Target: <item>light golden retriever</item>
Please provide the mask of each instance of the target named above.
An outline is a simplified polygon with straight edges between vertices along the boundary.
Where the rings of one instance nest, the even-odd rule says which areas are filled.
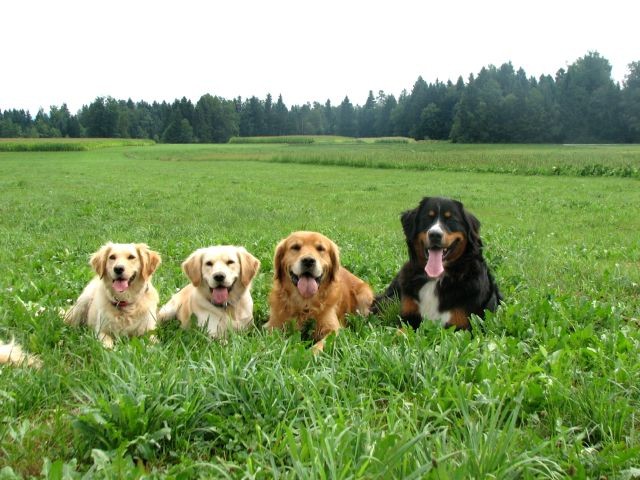
[[[316,320],[314,351],[323,350],[324,338],[332,332],[337,332],[344,322],[346,313],[356,313],[367,316],[374,297],[370,286],[340,265],[339,250],[335,243],[321,233],[301,231],[291,234],[276,246],[274,261],[274,283],[269,297],[270,309],[270,318],[264,328],[281,328],[289,321],[293,319],[298,330],[310,319]]]
[[[161,262],[161,257],[157,252],[150,250],[146,244],[117,244],[109,242],[93,254],[89,262],[96,274],[80,295],[75,304],[65,315],[65,322],[71,325],[86,324],[94,329],[98,337],[107,348],[113,348],[114,336],[134,336],[141,335],[156,328],[156,318],[159,299],[158,293],[151,283],[152,275]]]
[[[13,339],[10,343],[6,343],[0,340],[0,364],[5,364],[9,363],[14,364],[25,364],[32,367],[39,368],[42,364],[40,360],[37,356],[28,354],[24,352],[19,344],[18,345]]]
[[[198,326],[205,328],[212,338],[223,337],[228,329],[240,330],[248,326],[253,321],[253,301],[250,291],[252,281],[258,272],[261,262],[242,247],[230,246],[213,246],[196,250],[182,263],[182,268],[191,283],[172,296],[168,303],[163,306],[159,313],[159,322],[177,318],[184,329],[190,325],[191,316],[195,316]]]

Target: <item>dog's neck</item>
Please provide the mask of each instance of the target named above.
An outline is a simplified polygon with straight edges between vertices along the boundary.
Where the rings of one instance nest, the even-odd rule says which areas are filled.
[[[212,301],[210,301],[211,305],[215,306],[214,307],[226,310],[226,309],[234,307],[233,306],[233,302],[229,300],[223,304],[217,304]]]
[[[128,290],[124,296],[126,299],[117,298],[119,297],[115,295],[114,296],[113,292],[109,292],[109,302],[117,309],[122,309],[130,306],[134,304],[139,296],[149,291],[149,283],[145,282],[142,289],[142,292],[137,292],[132,295],[128,294],[129,292]]]

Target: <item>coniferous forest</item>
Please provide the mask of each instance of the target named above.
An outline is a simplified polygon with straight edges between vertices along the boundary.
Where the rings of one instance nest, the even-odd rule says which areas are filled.
[[[287,107],[281,94],[275,100],[269,93],[264,100],[257,97],[226,99],[206,93],[195,103],[184,97],[171,103],[146,102],[99,97],[73,114],[65,104],[38,111],[35,118],[26,110],[0,110],[0,137],[76,137],[147,138],[166,143],[223,143],[236,136],[297,135],[339,135],[355,137],[375,137],[396,136],[470,143],[640,143],[640,61],[630,63],[622,86],[612,79],[610,62],[596,52],[590,52],[564,69],[558,70],[554,76],[529,77],[522,68],[515,70],[511,63],[483,68],[478,74],[452,81],[428,83],[420,76],[409,91],[403,90],[397,99],[393,94],[370,91],[364,105],[356,105],[347,97],[338,105],[316,102]]]

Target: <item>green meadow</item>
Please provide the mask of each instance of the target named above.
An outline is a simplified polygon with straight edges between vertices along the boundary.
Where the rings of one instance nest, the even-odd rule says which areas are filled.
[[[640,146],[461,145],[388,139],[384,141],[311,138],[274,144],[272,139],[220,145],[89,144],[77,151],[40,151],[32,140],[0,153],[0,339],[15,339],[45,362],[40,370],[0,365],[0,478],[315,478],[322,479],[639,478],[640,467]],[[429,194],[457,198],[481,220],[485,254],[506,300],[496,314],[473,320],[473,334],[445,330],[426,322],[415,332],[398,333],[397,304],[378,316],[349,318],[349,326],[330,339],[323,353],[314,357],[305,336],[295,332],[264,333],[260,327],[267,319],[274,246],[294,229],[318,230],[340,245],[343,265],[381,291],[408,256],[398,216]],[[107,241],[148,243],[164,259],[153,279],[163,303],[188,281],[179,265],[195,248],[215,244],[241,244],[263,262],[253,289],[256,329],[213,342],[200,330],[181,330],[174,322],[159,327],[157,344],[145,337],[119,341],[113,351],[106,351],[87,329],[66,327],[58,313],[72,303],[92,276],[88,261],[90,254]]]

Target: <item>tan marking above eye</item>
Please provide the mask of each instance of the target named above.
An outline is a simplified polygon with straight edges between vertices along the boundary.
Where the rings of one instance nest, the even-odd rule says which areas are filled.
[[[449,211],[448,211],[444,213],[444,217],[446,218],[450,218],[452,215],[453,214]]]
[[[430,217],[434,217],[435,216],[435,212],[434,210],[430,210],[428,213],[428,214]]]

